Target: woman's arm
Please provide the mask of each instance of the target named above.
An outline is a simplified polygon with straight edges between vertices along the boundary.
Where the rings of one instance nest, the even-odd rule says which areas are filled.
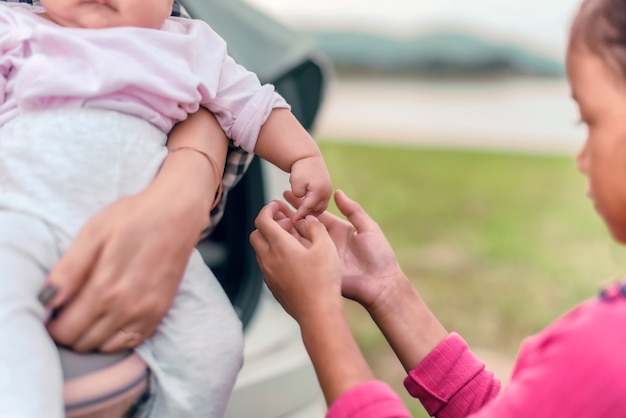
[[[154,181],[141,193],[123,198],[103,210],[86,224],[69,249],[49,275],[46,288],[42,293],[51,308],[64,308],[48,324],[49,332],[56,341],[80,351],[99,349],[103,351],[115,351],[136,346],[152,334],[174,299],[192,250],[197,243],[199,235],[209,222],[209,211],[221,179],[216,176],[217,171],[223,170],[228,141],[212,114],[202,109],[174,128],[169,138],[168,147],[172,149],[183,147],[195,148],[212,157],[217,168],[202,153],[187,150],[170,153]]]

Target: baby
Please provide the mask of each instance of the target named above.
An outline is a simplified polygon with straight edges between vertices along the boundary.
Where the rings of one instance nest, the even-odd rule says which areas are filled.
[[[229,58],[224,40],[202,21],[169,17],[173,0],[42,0],[43,9],[16,3],[0,3],[0,270],[2,274],[0,293],[0,368],[0,416],[63,417],[62,378],[55,347],[44,326],[49,313],[36,299],[49,271],[88,219],[119,198],[142,191],[156,174],[167,153],[166,138],[175,123],[183,121],[202,106],[210,110],[235,146],[256,154],[290,173],[292,192],[303,199],[296,218],[325,211],[331,194],[331,181],[317,145],[289,110],[289,106],[271,85],[261,85],[257,77]],[[151,417],[221,417],[242,361],[241,325],[222,289],[197,252],[193,253],[173,305],[155,333],[135,349],[151,368],[153,395]],[[190,152],[198,152],[214,166],[221,156],[186,147]]]

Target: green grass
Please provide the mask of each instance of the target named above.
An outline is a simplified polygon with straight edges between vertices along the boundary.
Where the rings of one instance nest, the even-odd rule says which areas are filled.
[[[513,359],[523,338],[538,331],[561,314],[583,299],[594,296],[604,284],[619,277],[626,262],[626,251],[613,242],[585,195],[585,179],[576,169],[571,157],[405,148],[343,144],[321,139],[320,144],[336,188],[340,188],[360,203],[385,231],[405,271],[431,308],[449,330],[459,332],[474,347],[491,350]],[[377,376],[389,383],[402,394],[403,372],[383,338],[364,311],[351,303],[347,303],[352,328]],[[415,417],[426,416],[417,401],[407,401]]]

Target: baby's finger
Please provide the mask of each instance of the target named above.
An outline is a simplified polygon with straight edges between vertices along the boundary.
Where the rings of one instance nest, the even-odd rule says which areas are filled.
[[[328,206],[328,204],[326,200],[322,199],[323,200],[318,201],[317,205],[315,205],[311,211],[311,214],[315,215],[317,217],[321,215],[327,210]]]
[[[288,190],[284,191],[283,196],[287,202],[297,209],[301,205],[303,198],[299,197],[296,197],[291,190]]]
[[[314,193],[310,192],[301,200],[300,204],[295,213],[292,217],[292,219],[295,223],[297,220],[304,219],[308,215],[313,213],[315,208],[320,204],[319,198]]]
[[[298,210],[299,211],[295,212],[292,218],[292,222],[295,223],[299,221],[304,219],[307,215],[311,214],[312,212],[310,209],[305,206],[301,206]]]
[[[307,193],[309,186],[308,182],[304,181],[296,181],[295,179],[291,178],[290,177],[291,190],[294,195],[295,196],[300,198],[304,197]]]
[[[316,217],[312,216],[308,216],[303,220],[299,221],[295,226],[298,231],[302,236],[304,238],[314,245],[317,242],[321,240],[331,240],[325,227]]]

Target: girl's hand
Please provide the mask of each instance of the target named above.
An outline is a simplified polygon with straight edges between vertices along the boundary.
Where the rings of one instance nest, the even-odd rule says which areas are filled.
[[[334,245],[325,228],[315,217],[310,216],[291,225],[291,213],[284,203],[275,201],[265,206],[259,213],[255,221],[256,230],[251,233],[250,241],[256,252],[258,262],[268,287],[285,310],[301,324],[310,318],[314,318],[321,312],[333,308],[342,311],[341,283],[341,268]]]
[[[377,304],[389,286],[398,280],[406,280],[392,248],[377,223],[371,219],[358,203],[350,199],[341,191],[336,191],[335,200],[338,208],[348,221],[343,220],[330,213],[326,212],[319,216],[319,220],[327,229],[331,239],[334,243],[341,262],[342,282],[342,290],[345,297],[355,300],[369,310],[375,309]],[[284,197],[291,204],[295,206],[301,202],[290,191],[286,191]]]
[[[338,190],[335,194],[335,201],[341,213],[347,217],[347,222],[327,212],[321,215],[319,219],[327,229],[330,237],[334,243],[341,263],[342,289],[344,296],[356,301],[365,307],[389,343],[407,371],[412,370],[449,334],[431,312],[400,268],[393,250],[377,223],[370,218],[358,203],[350,199]],[[289,192],[285,192],[285,197],[293,206],[299,201]]]

